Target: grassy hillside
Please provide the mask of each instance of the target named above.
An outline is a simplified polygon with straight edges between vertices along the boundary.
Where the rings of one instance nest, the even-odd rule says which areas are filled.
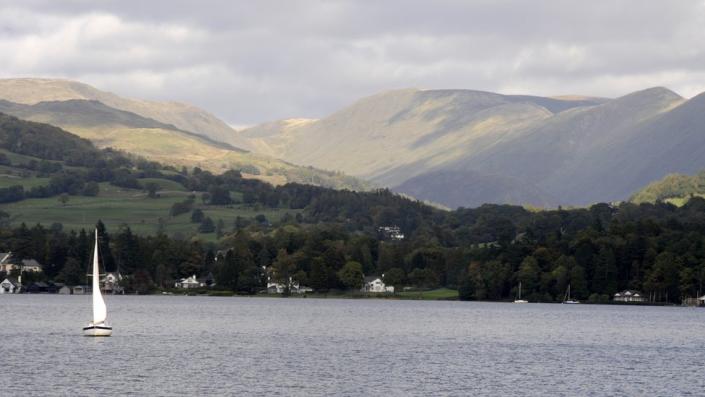
[[[10,223],[16,225],[23,222],[29,225],[40,223],[48,225],[47,221],[63,223],[64,228],[76,230],[93,227],[97,218],[103,220],[110,230],[116,230],[121,224],[128,224],[137,234],[155,234],[159,229],[169,235],[179,235],[185,238],[196,237],[208,241],[217,239],[216,233],[203,234],[198,232],[199,223],[191,223],[190,212],[173,217],[168,214],[174,203],[182,201],[190,195],[184,187],[169,180],[147,179],[140,179],[141,182],[156,182],[166,189],[158,191],[159,198],[149,198],[145,192],[141,190],[119,188],[106,183],[100,183],[100,192],[96,197],[70,196],[67,204],[62,204],[56,197],[28,199],[14,203],[0,205],[0,209],[10,214]],[[197,199],[193,209],[200,209],[215,222],[222,220],[225,225],[225,233],[232,230],[236,217],[242,217],[252,222],[255,216],[263,214],[269,222],[278,222],[283,215],[287,213],[294,215],[300,211],[288,209],[274,209],[238,204],[223,206],[203,205]]]
[[[307,167],[298,166],[263,155],[251,153],[197,134],[182,130],[170,125],[140,116],[133,113],[115,109],[96,101],[78,100],[43,102],[32,105],[18,104],[6,101],[0,101],[0,111],[22,119],[55,125],[89,140],[100,148],[112,147],[165,164],[180,167],[198,167],[218,174],[231,169],[239,170],[248,177],[265,181],[277,185],[289,182],[307,183],[329,187],[362,190],[368,189],[369,185],[358,179],[334,172],[329,172]]]
[[[636,203],[653,203],[657,201],[668,201],[678,205],[683,205],[691,196],[701,196],[705,195],[705,171],[702,171],[695,175],[671,174],[666,176],[660,180],[653,182],[632,196],[629,201]]]

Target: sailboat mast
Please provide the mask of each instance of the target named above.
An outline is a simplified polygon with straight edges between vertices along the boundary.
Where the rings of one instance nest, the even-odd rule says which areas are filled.
[[[96,228],[95,233],[95,242],[93,258],[93,262],[92,277],[93,277],[92,284],[93,291],[99,291],[99,275],[98,242],[98,234]]]

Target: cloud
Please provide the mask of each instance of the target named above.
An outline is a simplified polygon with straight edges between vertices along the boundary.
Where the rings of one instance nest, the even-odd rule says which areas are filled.
[[[399,0],[379,2],[306,0],[241,2],[224,1],[69,1],[27,0],[21,3],[0,1],[0,77],[39,76],[77,79],[124,96],[189,102],[209,110],[232,124],[243,125],[290,117],[321,117],[364,96],[394,88],[462,88],[543,95],[578,94],[615,97],[650,86],[663,85],[689,97],[704,90],[705,60],[705,1],[654,2],[630,1],[602,2],[566,1],[435,1]]]

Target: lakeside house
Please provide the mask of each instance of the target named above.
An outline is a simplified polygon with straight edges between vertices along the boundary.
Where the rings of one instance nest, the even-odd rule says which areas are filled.
[[[34,259],[24,259],[20,260],[15,257],[10,251],[6,253],[0,253],[0,271],[3,271],[7,274],[9,274],[13,271],[26,272],[43,272],[43,266],[39,262]]]
[[[106,272],[101,281],[101,289],[103,293],[112,294],[117,294],[124,293],[124,288],[119,285],[119,284],[123,277],[119,272]]]
[[[286,286],[285,284],[272,282],[267,282],[267,293],[272,294],[283,294],[285,290]],[[294,281],[289,284],[290,293],[295,294],[300,294],[304,293],[313,292],[312,288],[300,285],[298,282]]]
[[[195,274],[192,276],[178,280],[175,284],[176,289],[177,288],[188,289],[204,287],[206,285],[203,283],[199,282]]]
[[[92,289],[90,286],[84,285],[77,285],[79,286],[74,286],[72,289],[72,294],[77,295],[81,295],[88,294],[92,293]]]
[[[210,272],[206,275],[201,277],[196,277],[195,274],[189,277],[180,279],[175,282],[175,288],[187,289],[207,287],[211,287],[215,285],[215,281],[213,276]]]
[[[381,277],[375,276],[368,276],[364,278],[364,282],[363,286],[361,290],[362,292],[375,293],[394,293],[394,286],[386,286]]]
[[[270,294],[282,294],[285,292],[287,285],[283,283],[274,282],[271,278],[271,276],[267,276],[267,287],[266,291]],[[293,294],[300,294],[304,293],[313,292],[313,289],[309,287],[301,285],[299,282],[294,280],[290,277],[288,282],[289,292]]]
[[[618,292],[614,294],[613,299],[616,302],[646,302],[647,298],[640,292],[635,290],[623,290],[625,291]]]
[[[13,277],[6,277],[0,284],[0,294],[7,294],[5,293],[11,294],[20,292],[21,285],[17,279]]]

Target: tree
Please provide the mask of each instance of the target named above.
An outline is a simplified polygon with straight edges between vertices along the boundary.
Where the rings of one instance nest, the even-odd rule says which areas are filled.
[[[151,198],[157,198],[158,196],[157,192],[159,188],[158,184],[154,182],[149,182],[144,185],[144,190],[148,193],[148,197]]]
[[[214,185],[209,188],[208,193],[210,194],[209,205],[227,205],[232,203],[232,200],[230,196],[230,192],[222,186]]]
[[[322,258],[318,257],[314,257],[312,261],[310,274],[308,278],[310,287],[317,292],[325,292],[329,290],[329,286],[328,282],[329,278],[329,271]]]
[[[538,292],[540,272],[537,260],[532,256],[527,256],[522,262],[516,275],[517,281],[522,283],[522,291],[528,296],[532,293]]]
[[[222,219],[218,219],[215,230],[217,238],[221,238],[223,236],[224,232],[225,224],[223,220]]]
[[[428,269],[415,268],[410,272],[408,274],[408,279],[411,284],[419,288],[430,288],[438,286],[438,277],[432,270]]]
[[[364,275],[363,273],[362,266],[359,262],[349,261],[337,272],[337,276],[345,286],[349,289],[358,290],[362,288]]]
[[[396,286],[400,286],[404,284],[406,277],[406,275],[402,268],[396,268],[387,269],[383,275],[383,280],[386,285]]]
[[[57,275],[57,280],[71,286],[82,284],[83,280],[82,274],[85,274],[85,269],[81,265],[79,261],[72,257],[67,260],[58,276]]]
[[[69,195],[66,193],[61,193],[58,199],[58,200],[62,205],[64,207],[69,200]]]
[[[296,268],[293,258],[287,253],[285,249],[280,249],[272,265],[272,270],[273,272],[272,277],[275,282],[284,285],[284,295],[286,296],[290,295],[292,279]]]
[[[213,233],[215,230],[215,226],[212,219],[209,217],[205,217],[200,224],[198,229],[200,233]]]
[[[195,209],[192,211],[191,218],[191,222],[194,223],[201,223],[205,217],[204,212],[200,209]]]
[[[83,196],[87,196],[94,197],[98,195],[100,189],[98,183],[94,181],[90,181],[85,184],[81,193]]]

